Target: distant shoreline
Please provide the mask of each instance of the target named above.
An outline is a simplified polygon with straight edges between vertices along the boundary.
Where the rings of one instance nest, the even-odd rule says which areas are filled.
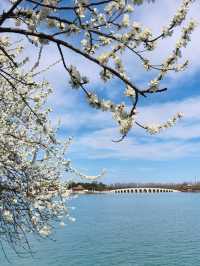
[[[122,183],[112,184],[108,185],[101,182],[94,182],[88,183],[80,182],[74,183],[76,182],[73,182],[69,184],[66,184],[66,188],[71,191],[72,194],[103,194],[110,193],[110,191],[117,190],[135,190],[136,192],[140,192],[139,189],[153,190],[152,192],[153,193],[157,191],[153,191],[157,189],[164,190],[173,190],[181,192],[192,193],[200,193],[200,183],[185,183],[187,182],[176,184],[178,183],[165,183],[167,184],[159,183]],[[150,192],[152,191],[143,191],[146,192]]]

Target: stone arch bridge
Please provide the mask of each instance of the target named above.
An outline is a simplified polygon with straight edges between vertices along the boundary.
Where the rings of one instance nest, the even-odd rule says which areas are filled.
[[[123,188],[119,189],[111,190],[112,193],[120,194],[129,193],[167,193],[178,192],[180,191],[166,188],[142,188],[138,187],[136,188]]]

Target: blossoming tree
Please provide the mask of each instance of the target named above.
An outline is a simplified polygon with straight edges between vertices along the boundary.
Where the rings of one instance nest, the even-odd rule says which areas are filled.
[[[148,58],[148,51],[156,50],[156,44],[162,39],[172,36],[176,27],[180,26],[185,19],[192,0],[183,0],[181,6],[172,18],[170,23],[162,30],[158,36],[154,36],[150,30],[141,26],[138,22],[132,21],[131,16],[137,4],[141,4],[145,1],[139,0],[119,0],[91,1],[87,0],[71,1],[45,0],[43,1],[35,0],[12,0],[11,5],[8,10],[3,12],[0,18],[0,34],[4,33],[8,34],[13,33],[25,36],[34,46],[44,45],[51,43],[56,44],[62,60],[63,65],[70,77],[72,87],[78,89],[82,89],[86,95],[88,101],[91,106],[102,110],[112,112],[114,118],[119,125],[122,138],[126,136],[133,124],[142,127],[147,131],[152,134],[159,132],[162,128],[171,127],[182,114],[178,114],[162,125],[155,127],[140,124],[137,120],[136,106],[140,97],[147,97],[149,94],[165,92],[166,88],[160,88],[160,84],[162,80],[166,75],[168,71],[182,71],[187,65],[187,61],[181,65],[178,64],[178,60],[181,56],[181,51],[189,42],[191,33],[194,29],[195,25],[194,21],[190,21],[187,26],[182,29],[182,34],[171,54],[159,65],[152,64]],[[64,49],[72,50],[82,57],[98,65],[101,69],[99,74],[102,81],[107,82],[115,78],[119,79],[123,85],[122,90],[130,101],[132,107],[127,106],[123,103],[114,103],[109,100],[105,100],[90,91],[88,78],[81,75],[78,69],[67,61],[63,54]],[[121,56],[127,49],[133,56],[139,58],[146,71],[153,69],[159,71],[155,79],[150,81],[147,88],[139,88],[132,79],[126,72]],[[78,38],[75,45],[72,37]],[[9,21],[9,25],[5,23]]]
[[[4,238],[14,246],[19,239],[25,239],[26,232],[33,232],[45,236],[49,235],[51,230],[50,221],[61,216],[67,212],[62,200],[63,192],[59,179],[64,171],[72,171],[78,174],[64,158],[65,146],[57,140],[55,131],[50,125],[48,117],[49,110],[44,108],[46,99],[51,90],[47,83],[40,83],[35,81],[36,69],[38,65],[42,49],[48,44],[56,45],[58,53],[58,60],[60,59],[69,77],[72,88],[82,90],[89,104],[94,108],[113,113],[113,118],[118,123],[121,135],[119,142],[125,137],[135,124],[151,134],[155,134],[175,124],[183,114],[179,113],[161,125],[153,126],[141,124],[137,117],[138,102],[140,98],[159,93],[164,93],[167,89],[162,87],[161,82],[169,71],[183,71],[189,62],[179,64],[179,60],[182,55],[182,49],[187,46],[191,34],[195,27],[195,21],[189,21],[186,27],[181,26],[186,17],[192,0],[183,0],[180,7],[172,18],[170,23],[163,28],[159,34],[155,36],[151,31],[132,19],[132,14],[139,4],[143,4],[143,0],[3,0],[7,8],[0,11],[0,78],[1,82],[0,93],[0,149],[0,223],[0,238]],[[65,49],[76,53],[88,62],[95,64],[100,68],[99,79],[103,82],[109,82],[115,79],[120,81],[122,94],[126,96],[126,103],[114,102],[109,99],[104,99],[92,91],[88,77],[82,75],[76,65],[72,65],[65,56]],[[146,88],[137,87],[132,78],[127,72],[123,62],[123,54],[127,52],[135,58],[140,59],[145,71],[156,70],[157,74],[154,79],[150,80]],[[19,62],[17,55],[22,49],[12,44],[13,37],[18,38],[22,36],[40,51],[38,60],[29,73],[25,73],[23,69],[24,62]],[[155,50],[158,42],[173,35],[176,27],[182,28],[182,33],[173,50],[161,64],[152,63],[148,56],[148,52]]]
[[[14,250],[18,253],[17,247],[19,242],[25,248],[29,248],[29,243],[27,239],[27,233],[33,233],[40,237],[46,237],[50,235],[52,231],[52,221],[59,221],[61,226],[65,226],[64,219],[74,220],[70,215],[64,201],[69,197],[69,192],[61,181],[61,177],[66,173],[70,172],[82,178],[91,179],[95,179],[99,176],[87,176],[80,173],[70,165],[70,161],[65,159],[65,153],[71,139],[68,139],[64,142],[59,141],[56,135],[56,129],[51,126],[48,116],[50,110],[46,105],[47,96],[53,91],[47,81],[34,81],[39,73],[37,71],[38,61],[32,66],[31,71],[25,72],[25,68],[27,61],[27,57],[23,60],[19,61],[19,55],[22,54],[22,47],[14,43],[10,43],[9,38],[5,37],[0,37],[0,59],[1,63],[0,70],[0,176],[0,243],[3,248],[3,240],[9,243]],[[38,60],[41,56],[39,51]]]

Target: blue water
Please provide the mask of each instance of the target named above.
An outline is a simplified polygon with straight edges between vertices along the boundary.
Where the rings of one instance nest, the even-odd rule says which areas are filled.
[[[106,266],[176,266],[200,266],[200,194],[180,193],[159,194],[143,194],[137,195],[133,194],[121,195],[83,195],[69,203],[77,208],[72,212],[77,220],[75,223],[69,224],[63,229],[58,228],[55,236],[56,242],[50,240],[39,242],[33,242],[35,254],[33,258],[19,258],[12,253],[8,252],[11,262],[16,266]],[[9,266],[4,257],[0,251],[0,266]]]

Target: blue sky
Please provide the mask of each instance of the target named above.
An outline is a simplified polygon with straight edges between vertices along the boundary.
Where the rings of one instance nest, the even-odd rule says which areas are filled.
[[[60,119],[61,127],[59,134],[61,138],[73,136],[73,141],[67,155],[73,162],[75,167],[88,174],[98,174],[103,168],[107,168],[107,174],[101,181],[108,183],[117,182],[171,182],[194,181],[195,176],[200,179],[200,90],[200,24],[193,34],[191,44],[184,50],[183,57],[190,60],[190,66],[186,71],[178,74],[170,73],[161,85],[168,88],[167,93],[150,97],[138,106],[138,120],[148,124],[155,123],[161,123],[179,111],[184,112],[184,117],[175,127],[155,136],[148,135],[141,129],[134,127],[127,138],[122,143],[113,143],[112,140],[119,136],[118,129],[110,114],[97,111],[88,107],[84,95],[80,92],[71,89],[68,83],[67,76],[62,66],[58,64],[45,75],[51,82],[56,90],[49,100],[49,104],[54,108],[51,117],[53,125]],[[159,0],[155,3],[136,8],[134,19],[149,27],[156,33],[169,22],[176,9],[181,4],[180,0]],[[120,95],[120,83],[115,81],[107,85],[101,83],[98,76],[99,70],[95,65],[66,50],[65,54],[68,63],[76,64],[82,73],[90,77],[91,85],[99,94],[117,101],[123,99]],[[139,62],[132,56],[125,54],[123,58],[128,72],[132,79],[140,86],[147,84],[151,78],[156,74],[144,72]],[[180,35],[180,31],[176,30],[174,37],[162,42],[151,56],[156,63],[167,56],[172,49],[176,40]],[[48,46],[43,56],[42,64],[50,64],[56,61],[58,54],[54,46]],[[200,22],[200,3],[196,0],[187,18],[193,18]],[[33,59],[36,53],[33,49],[28,51]]]
[[[198,27],[192,37],[192,41],[183,54],[185,58],[190,60],[190,66],[186,71],[178,74],[170,73],[162,85],[169,89],[167,93],[150,97],[141,103],[138,109],[139,115],[139,120],[148,123],[163,122],[178,111],[184,112],[184,118],[175,127],[155,136],[148,135],[141,129],[134,127],[128,137],[123,142],[116,144],[111,141],[119,135],[117,127],[110,114],[97,111],[88,107],[83,93],[71,90],[68,84],[66,75],[61,65],[56,67],[53,75],[47,75],[51,78],[56,91],[50,102],[54,108],[52,115],[53,122],[61,118],[61,137],[73,136],[74,138],[68,154],[77,168],[88,174],[97,174],[105,167],[108,172],[102,181],[107,183],[116,182],[147,182],[151,181],[170,182],[193,181],[195,176],[200,179],[200,170],[199,166],[200,152],[200,95],[199,91],[200,77],[199,73],[200,67],[200,51],[199,38],[200,30]],[[140,21],[151,28],[156,34],[168,21],[182,1],[173,1],[161,0],[157,3],[136,9],[134,19]],[[120,84],[116,81],[107,85],[101,83],[98,76],[99,68],[66,50],[68,62],[78,65],[80,71],[90,77],[92,87],[101,95],[109,97],[116,101],[122,99],[120,92]],[[148,84],[150,78],[154,77],[155,73],[145,73],[140,64],[133,56],[126,54],[123,59],[129,74],[138,85]],[[152,57],[155,63],[168,55],[180,33],[178,29],[173,38],[162,42]],[[196,2],[188,15],[188,19],[192,17],[200,22],[200,17],[198,10],[200,10],[200,3]],[[56,55],[52,53],[51,58],[52,62]]]

